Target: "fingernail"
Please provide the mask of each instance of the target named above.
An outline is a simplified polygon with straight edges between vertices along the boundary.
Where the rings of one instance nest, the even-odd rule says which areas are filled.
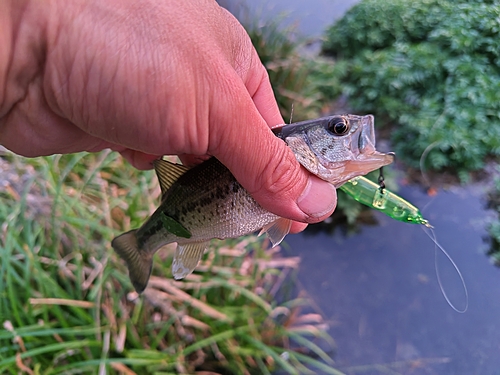
[[[308,178],[308,182],[304,191],[297,201],[299,208],[305,213],[311,217],[316,218],[323,216],[331,211],[335,208],[337,201],[336,190],[334,186],[328,182],[324,181],[313,175]]]

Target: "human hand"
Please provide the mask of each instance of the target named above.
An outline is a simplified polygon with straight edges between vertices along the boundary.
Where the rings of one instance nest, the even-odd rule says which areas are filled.
[[[97,151],[108,147],[119,152],[138,168],[148,168],[158,155],[176,154],[186,161],[212,154],[229,168],[237,179],[263,207],[281,216],[302,222],[317,222],[327,217],[335,208],[336,196],[334,187],[307,172],[299,165],[290,149],[270,131],[269,126],[283,123],[265,70],[244,29],[229,13],[210,0],[127,1],[58,1],[0,0],[0,72],[0,144],[21,155],[34,156],[83,151]],[[296,223],[292,231],[302,230],[306,225]]]

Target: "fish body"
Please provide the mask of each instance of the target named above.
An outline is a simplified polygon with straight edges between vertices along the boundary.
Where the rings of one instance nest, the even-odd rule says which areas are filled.
[[[162,191],[162,200],[160,206],[140,228],[120,235],[112,241],[112,246],[127,263],[131,280],[137,292],[142,292],[147,285],[151,271],[153,254],[160,248],[169,243],[176,242],[177,246],[172,265],[172,272],[175,279],[181,279],[192,273],[212,238],[234,238],[260,230],[266,232],[274,246],[280,243],[289,231],[291,224],[290,219],[282,218],[262,208],[238,182],[227,168],[214,157],[190,169],[161,159],[154,162]],[[393,162],[393,155],[376,152],[375,144],[373,116],[337,115],[283,126],[273,130],[293,151],[298,161],[312,173],[338,187],[354,177],[364,174]]]

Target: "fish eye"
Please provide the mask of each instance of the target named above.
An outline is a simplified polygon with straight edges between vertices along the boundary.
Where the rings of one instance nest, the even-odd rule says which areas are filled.
[[[349,126],[344,118],[335,118],[331,120],[330,120],[328,124],[328,130],[334,134],[337,135],[344,135],[348,132],[350,127]]]

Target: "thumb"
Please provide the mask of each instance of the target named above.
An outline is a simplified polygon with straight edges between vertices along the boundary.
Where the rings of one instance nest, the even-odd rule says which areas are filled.
[[[220,101],[221,105],[213,109],[213,116],[218,119],[218,126],[210,131],[211,144],[217,146],[210,152],[216,157],[229,169],[240,183],[263,208],[280,216],[297,221],[312,223],[323,220],[332,213],[336,205],[336,191],[334,186],[309,173],[299,164],[290,148],[280,139],[273,134],[263,117],[276,119],[280,118],[279,112],[274,116],[270,115],[269,103],[276,103],[269,84],[268,90],[263,89],[256,93],[252,98],[248,95],[242,95],[235,106],[233,97],[230,105],[224,105],[224,100]],[[267,107],[261,115],[256,106],[260,102],[267,103]],[[266,96],[270,96],[269,100],[261,100]],[[237,118],[240,125],[234,125]]]

